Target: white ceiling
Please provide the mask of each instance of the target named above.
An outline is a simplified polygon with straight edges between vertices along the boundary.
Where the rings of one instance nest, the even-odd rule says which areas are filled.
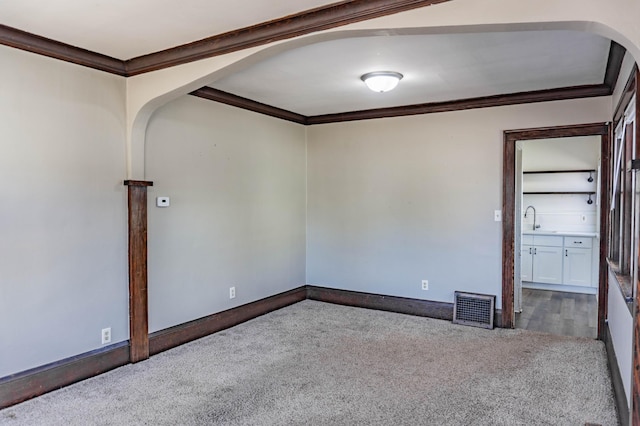
[[[0,24],[8,26],[123,60],[151,53],[219,34],[279,18],[335,2],[334,0],[147,0],[1,0],[0,5]]]
[[[573,31],[529,31],[523,32],[468,34],[384,36],[361,37],[322,42],[291,50],[270,58],[242,71],[212,83],[211,87],[283,109],[309,116],[341,112],[479,97],[492,95],[602,83],[607,62],[610,41],[597,35]],[[375,93],[367,89],[359,77],[367,72],[384,70],[400,72],[405,76],[393,92]]]
[[[465,34],[362,36],[320,42],[281,53],[225,78],[211,83],[212,87],[260,102],[307,116],[486,96],[590,84],[602,84],[610,41],[595,35],[572,31],[525,31],[515,32]],[[123,60],[147,54],[332,3],[332,0],[144,0],[1,0],[0,5],[0,24],[5,25]],[[360,79],[361,74],[378,70],[390,70],[404,73],[404,78],[395,91],[381,94],[368,91]],[[392,28],[387,34],[397,34]]]

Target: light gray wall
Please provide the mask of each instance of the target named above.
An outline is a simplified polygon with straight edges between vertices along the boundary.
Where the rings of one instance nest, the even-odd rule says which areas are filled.
[[[126,193],[122,181],[125,175],[125,83],[123,78],[2,46],[0,46],[0,144],[0,176],[2,200],[0,213],[0,377],[101,347],[101,328],[111,327],[113,343],[128,339],[128,312],[126,218]]]
[[[631,407],[631,398],[632,380],[633,374],[632,370],[633,364],[632,358],[633,352],[633,318],[627,306],[614,274],[610,271],[608,275],[609,284],[608,295],[608,323],[611,334],[611,338],[613,345],[620,373],[627,399],[628,406]]]
[[[158,110],[151,119],[148,127],[146,147],[146,175],[155,185],[149,189],[148,232],[149,270],[149,319],[152,332],[273,295],[305,284],[305,226],[306,204],[305,184],[306,174],[305,130],[303,126],[186,95]],[[167,209],[154,206],[156,196],[169,196],[172,204]],[[237,298],[229,300],[229,289],[235,285]]]
[[[349,123],[305,127],[192,97],[181,98],[160,109],[150,120],[147,143],[147,177],[156,183],[149,190],[149,295],[151,332],[279,293],[306,283],[377,293],[449,301],[456,289],[498,294],[500,290],[500,224],[493,222],[493,209],[500,209],[502,131],[506,129],[601,121],[609,119],[611,98],[571,101]],[[119,77],[0,46],[2,94],[0,101],[3,152],[0,171],[6,208],[1,209],[2,242],[0,256],[0,377],[101,347],[100,328],[112,327],[113,343],[128,339],[128,314],[125,165],[125,81]],[[155,208],[155,196],[171,196],[172,206],[165,209]],[[430,279],[430,291],[419,290],[420,279]],[[237,299],[228,299],[229,286],[237,287]]]
[[[513,106],[428,115],[311,126],[308,131],[308,184],[307,283],[342,289],[451,302],[456,289],[497,295],[497,303],[501,305],[501,223],[493,221],[493,211],[501,208],[503,130],[606,121],[610,119],[610,98],[593,99]],[[429,291],[420,289],[421,279],[429,279]]]

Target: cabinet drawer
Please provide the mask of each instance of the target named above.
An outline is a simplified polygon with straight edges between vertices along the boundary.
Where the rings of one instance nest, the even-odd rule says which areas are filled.
[[[523,234],[521,243],[524,245],[533,245],[533,235]]]
[[[564,237],[560,236],[534,235],[534,246],[542,246],[563,247],[563,238]]]
[[[564,247],[587,248],[592,248],[592,238],[588,237],[564,237]]]

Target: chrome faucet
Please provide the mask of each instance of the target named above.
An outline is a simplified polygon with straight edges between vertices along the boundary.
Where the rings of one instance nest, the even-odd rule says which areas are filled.
[[[540,225],[536,225],[536,211],[534,206],[530,205],[525,209],[524,218],[528,217],[527,216],[527,214],[529,209],[533,209],[534,218],[533,223],[533,228],[534,232],[535,230],[540,228]]]

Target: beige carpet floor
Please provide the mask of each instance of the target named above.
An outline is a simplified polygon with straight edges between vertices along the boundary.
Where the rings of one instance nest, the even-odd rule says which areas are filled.
[[[618,424],[603,343],[595,340],[551,335],[523,330],[487,330],[457,325],[444,321],[308,301],[304,301],[221,332],[157,355],[144,362],[127,366],[0,411],[0,425],[405,425],[551,425]]]

